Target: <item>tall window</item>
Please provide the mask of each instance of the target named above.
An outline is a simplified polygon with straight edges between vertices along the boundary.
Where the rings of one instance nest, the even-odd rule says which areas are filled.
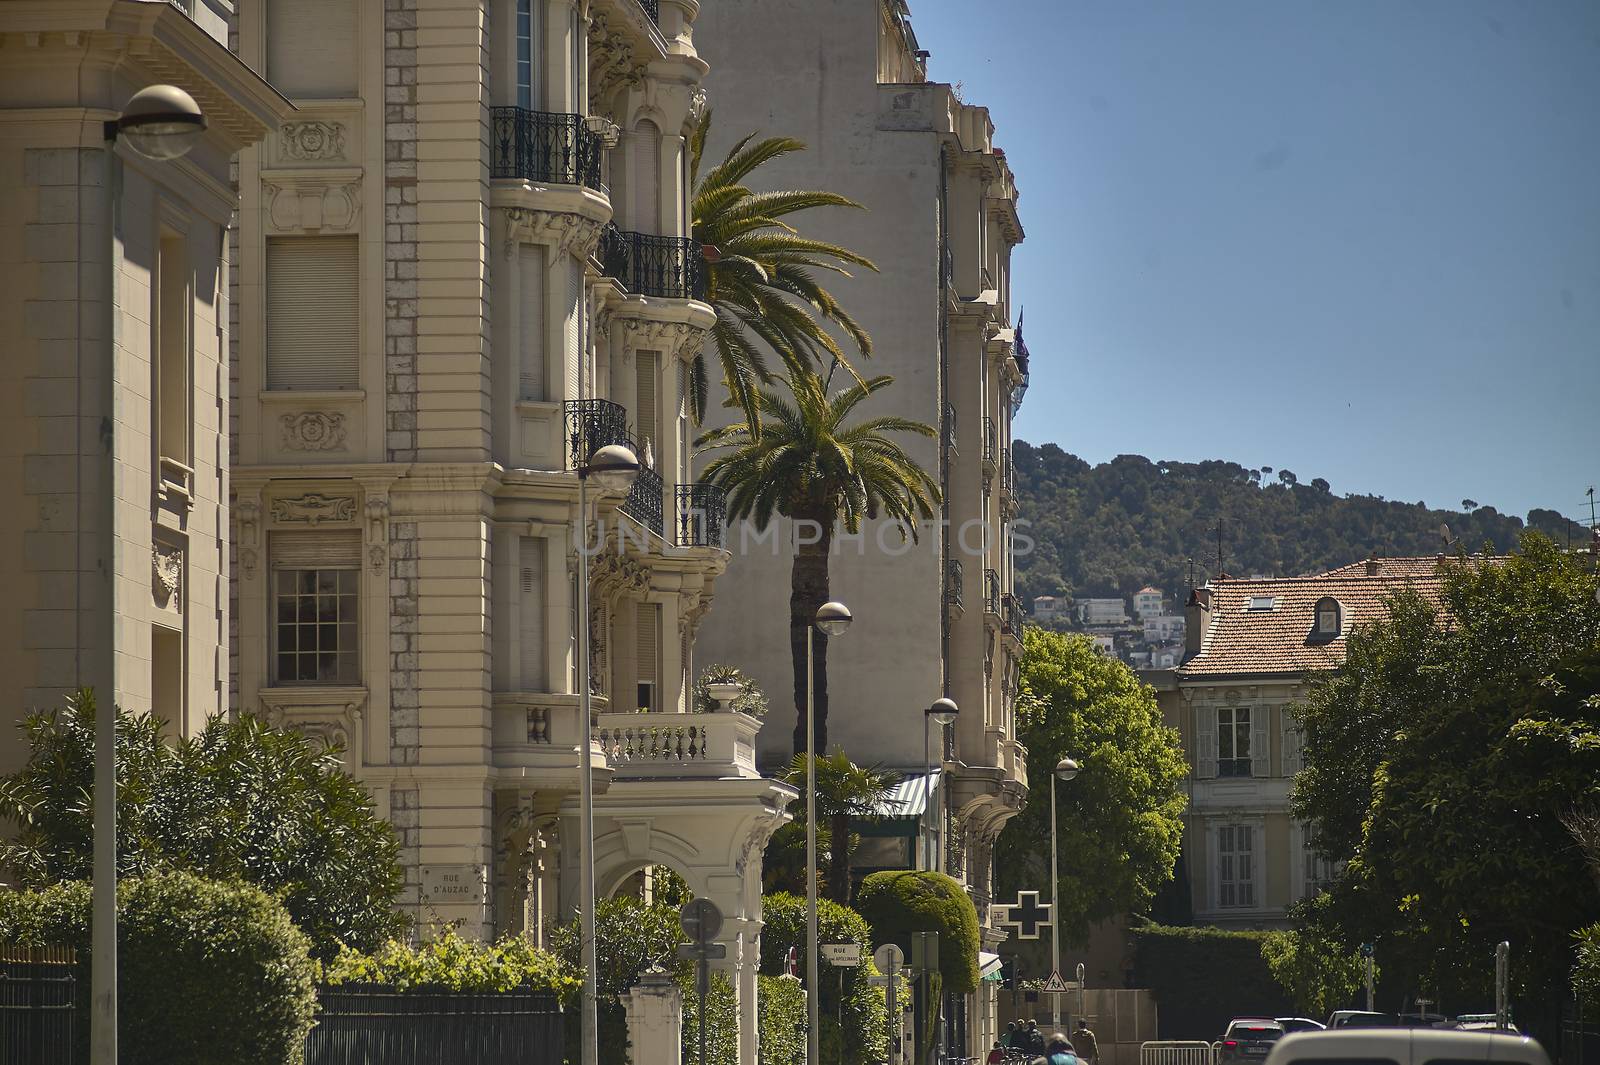
[[[521,537],[519,543],[519,558],[518,611],[520,646],[521,691],[543,691],[547,689],[545,641],[545,620],[546,602],[544,573],[546,542],[543,538]]]
[[[187,467],[190,463],[191,416],[190,411],[191,374],[190,315],[192,305],[186,243],[180,236],[164,232],[159,241],[155,283],[157,308],[154,396],[155,434],[159,456]]]
[[[656,711],[660,709],[658,697],[661,608],[659,604],[641,603],[636,606],[637,638],[636,643],[637,709],[642,712]]]
[[[528,401],[544,400],[546,394],[545,325],[546,278],[545,249],[542,245],[520,244],[519,249],[520,278],[522,291],[519,308],[521,316],[521,360],[519,398]]]
[[[273,390],[338,390],[359,388],[358,239],[354,236],[269,238],[266,245],[267,353],[267,388]]]
[[[543,0],[516,0],[516,66],[517,106],[527,109],[536,109],[536,88],[535,71],[542,43],[539,22]]]
[[[272,651],[274,682],[281,685],[352,685],[360,682],[358,650],[359,632],[360,534],[274,533],[271,542],[274,622]]]
[[[1218,906],[1223,907],[1251,907],[1255,905],[1254,879],[1253,828],[1247,825],[1222,825],[1216,830],[1218,874]]]
[[[357,96],[356,0],[267,0],[267,76],[274,86],[292,98],[351,98]]]
[[[1217,774],[1223,777],[1239,777],[1252,775],[1251,736],[1251,709],[1243,707],[1233,708],[1219,708],[1217,739],[1218,753]]]
[[[650,458],[648,465],[654,468],[660,443],[657,419],[657,401],[656,388],[658,357],[655,353],[641,352],[635,356],[636,384],[636,407],[635,426],[641,461]]]
[[[185,722],[185,693],[183,655],[183,632],[158,625],[151,628],[151,713],[166,725],[168,737],[182,738]]]
[[[661,132],[655,124],[647,120],[639,123],[629,140],[633,158],[629,179],[632,195],[632,227],[638,231],[653,234],[662,233],[659,188],[661,183],[659,177]]]
[[[1311,898],[1328,889],[1332,884],[1337,874],[1338,864],[1318,854],[1309,841],[1305,844],[1303,853],[1304,867],[1304,898]]]

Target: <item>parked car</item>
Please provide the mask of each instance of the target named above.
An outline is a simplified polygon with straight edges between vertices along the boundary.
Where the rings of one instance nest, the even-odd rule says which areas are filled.
[[[1275,1044],[1264,1065],[1326,1065],[1330,1062],[1360,1062],[1364,1065],[1457,1065],[1469,1062],[1479,1065],[1549,1065],[1549,1059],[1540,1045],[1528,1037],[1503,1033],[1421,1029],[1353,1029],[1289,1034]]]
[[[1327,1026],[1320,1022],[1305,1017],[1279,1017],[1274,1019],[1283,1027],[1285,1034],[1303,1031],[1323,1031]]]
[[[1355,1010],[1343,1010],[1332,1013],[1326,1026],[1329,1029],[1358,1028],[1390,1028],[1400,1026],[1400,1021],[1395,1015],[1387,1013]]]
[[[1462,1030],[1469,1031],[1502,1031],[1513,1034],[1519,1033],[1519,1029],[1512,1023],[1508,1022],[1504,1028],[1500,1027],[1497,1015],[1492,1013],[1485,1014],[1462,1014],[1456,1018],[1456,1026]]]
[[[1418,1012],[1416,1013],[1401,1013],[1398,1018],[1401,1027],[1420,1028],[1455,1028],[1455,1022],[1441,1014]]]
[[[1234,1018],[1229,1024],[1219,1044],[1218,1059],[1219,1065],[1249,1061],[1260,1061],[1266,1058],[1275,1043],[1284,1036],[1285,1030],[1276,1020],[1268,1018]]]

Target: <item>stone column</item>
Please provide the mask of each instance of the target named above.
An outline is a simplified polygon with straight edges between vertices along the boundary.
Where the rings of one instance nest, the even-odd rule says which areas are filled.
[[[633,1065],[682,1065],[683,996],[671,977],[663,973],[648,973],[641,977],[640,982],[619,998],[625,1010]]]

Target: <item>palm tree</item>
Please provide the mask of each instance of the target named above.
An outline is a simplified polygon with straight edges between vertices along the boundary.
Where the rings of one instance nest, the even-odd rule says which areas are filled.
[[[829,868],[826,880],[826,896],[843,905],[849,906],[851,890],[851,858],[856,842],[850,833],[850,819],[878,815],[900,781],[900,775],[879,765],[861,766],[850,761],[843,751],[835,749],[834,753],[816,757],[817,810],[819,821],[819,837],[826,820],[826,837],[829,841]],[[797,754],[785,778],[788,783],[804,790],[808,755]]]
[[[727,491],[729,520],[747,520],[764,529],[775,515],[790,519],[808,531],[798,539],[791,574],[790,635],[797,719],[793,751],[806,751],[806,637],[817,608],[828,600],[831,541],[838,525],[857,533],[864,518],[885,518],[899,523],[901,534],[917,539],[917,521],[931,518],[940,494],[938,485],[891,436],[902,433],[935,437],[934,427],[901,417],[879,417],[845,424],[858,405],[893,382],[886,374],[830,394],[826,379],[811,371],[790,369],[788,397],[773,388],[758,388],[754,398],[764,425],[758,432],[750,420],[703,434],[699,442],[703,451],[727,450],[706,467],[705,478]],[[826,635],[815,633],[814,691],[817,750],[827,750]]]
[[[773,380],[758,340],[778,353],[791,372],[837,362],[854,374],[844,351],[819,318],[836,324],[863,357],[871,355],[871,338],[814,277],[821,270],[849,277],[848,265],[877,269],[867,258],[839,245],[807,238],[783,218],[808,209],[833,206],[860,209],[861,205],[843,196],[825,191],[791,190],[756,193],[744,181],[763,164],[806,148],[802,141],[779,137],[756,140],[754,133],[736,142],[722,162],[698,177],[711,117],[709,109],[701,118],[690,138],[692,236],[705,252],[708,301],[717,313],[709,340],[719,359],[730,400],[759,431],[760,415],[755,391]],[[704,417],[707,395],[707,373],[703,351],[691,369],[691,394],[697,423]]]

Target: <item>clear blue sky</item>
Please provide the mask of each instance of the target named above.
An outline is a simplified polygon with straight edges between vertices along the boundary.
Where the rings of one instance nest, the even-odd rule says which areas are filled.
[[[982,0],[910,0],[914,25],[937,80],[961,83],[966,100],[988,106],[1019,180],[1027,239],[1014,260],[1014,295],[1025,308],[1033,381],[1016,433],[1100,462],[1122,452],[1175,460],[1226,459],[1329,479],[1334,489],[1455,508],[1465,496],[1517,515],[1536,505],[1587,518],[1583,490],[1600,481],[1600,0]]]

